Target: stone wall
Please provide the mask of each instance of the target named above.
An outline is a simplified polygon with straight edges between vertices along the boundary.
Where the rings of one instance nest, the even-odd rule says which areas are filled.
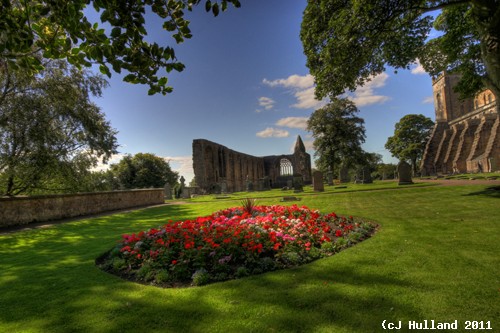
[[[500,116],[496,98],[490,90],[484,90],[472,98],[460,100],[452,87],[458,82],[459,76],[446,74],[433,80],[433,86],[435,106],[436,124],[426,147],[423,157],[421,167],[422,175],[429,175],[459,173],[492,172],[500,169]]]
[[[34,222],[40,222],[87,215],[116,210],[164,203],[164,189],[140,189],[135,190],[104,192],[86,193],[24,197],[0,197],[0,227],[26,224]]]
[[[312,180],[311,169],[311,157],[306,151],[302,139],[298,135],[293,154],[258,157],[238,152],[217,143],[202,139],[193,140],[193,166],[196,182],[202,193],[233,192],[237,192],[246,190],[268,188],[267,183],[276,188],[286,186],[288,180],[292,180],[293,176],[301,176],[303,184],[310,184]]]

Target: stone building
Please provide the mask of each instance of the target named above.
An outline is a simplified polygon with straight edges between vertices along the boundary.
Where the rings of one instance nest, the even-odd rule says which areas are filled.
[[[449,174],[454,173],[492,172],[500,169],[500,121],[496,98],[490,90],[484,90],[471,99],[460,100],[458,94],[452,90],[460,78],[458,75],[445,74],[433,79],[433,89],[436,123],[426,147],[422,160],[421,169],[423,175]]]
[[[277,188],[287,186],[295,177],[295,182],[299,177],[304,184],[311,184],[311,157],[306,151],[302,139],[298,135],[293,154],[258,157],[238,152],[217,143],[202,139],[193,140],[193,167],[197,185],[202,191],[210,193],[221,191],[234,192],[246,190],[251,183],[253,189],[260,190],[272,187]]]

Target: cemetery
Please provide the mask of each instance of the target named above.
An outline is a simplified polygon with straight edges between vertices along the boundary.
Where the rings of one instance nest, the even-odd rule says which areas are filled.
[[[0,332],[194,332],[406,332],[411,331],[500,332],[500,108],[497,101],[500,94],[500,1],[285,1],[193,0],[116,2],[112,1],[3,1],[0,10]],[[394,123],[394,136],[386,136],[389,124]],[[425,95],[423,73],[426,77],[430,95]],[[430,112],[435,121],[420,113]]]
[[[250,326],[252,330],[305,331],[321,331],[323,327],[336,327],[340,331],[367,330],[391,316],[408,320],[431,318],[444,320],[451,314],[459,319],[471,315],[495,323],[498,286],[494,283],[498,261],[498,206],[499,192],[482,185],[440,186],[418,182],[412,185],[398,185],[398,181],[382,182],[377,181],[372,184],[348,184],[346,189],[336,189],[325,184],[323,192],[315,191],[312,185],[304,186],[304,192],[294,194],[293,189],[287,190],[302,201],[288,203],[292,209],[300,210],[302,206],[348,218],[367,218],[378,225],[378,230],[371,238],[342,251],[291,269],[275,270],[255,275],[240,268],[236,279],[195,287],[181,286],[162,288],[153,280],[134,282],[105,272],[96,265],[96,260],[116,246],[117,241],[133,241],[121,235],[145,237],[146,233],[161,232],[159,227],[171,221],[191,220],[242,205],[241,198],[255,197],[257,206],[280,207],[283,190],[277,189],[266,192],[233,192],[230,199],[218,200],[209,195],[186,199],[191,204],[169,204],[159,207],[109,215],[15,233],[0,235],[2,255],[0,261],[3,268],[1,305],[3,309],[0,329],[15,331],[65,331],[83,327],[87,330],[119,331],[139,326],[144,330],[193,331],[244,330]],[[199,273],[195,280],[203,284],[205,275]],[[461,208],[464,204],[471,205],[467,212]],[[194,313],[197,319],[186,320]],[[277,264],[265,261],[268,266]]]

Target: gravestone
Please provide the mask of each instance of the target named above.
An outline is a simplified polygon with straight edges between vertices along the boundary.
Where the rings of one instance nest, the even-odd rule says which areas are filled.
[[[303,183],[302,176],[298,176],[293,178],[293,185],[294,191],[295,193],[302,192],[303,192]]]
[[[291,189],[294,185],[294,181],[292,179],[288,179],[290,180],[287,180],[287,185],[285,186],[289,188],[287,189]]]
[[[271,190],[271,182],[269,176],[264,176],[266,177],[262,178],[262,190],[266,191],[267,190]]]
[[[327,184],[331,186],[335,185],[333,183],[333,173],[331,170],[327,172]]]
[[[370,184],[373,183],[373,179],[371,175],[371,171],[369,167],[368,166],[364,168],[364,182],[365,184],[368,183]]]
[[[397,169],[399,177],[399,183],[397,184],[402,185],[413,184],[412,177],[412,172],[410,164],[404,161],[402,161],[398,164]]]
[[[246,177],[246,191],[249,192],[254,191],[254,189],[253,182],[250,180],[248,174]]]
[[[313,174],[313,190],[321,192],[324,191],[323,177],[323,173],[320,171],[315,171]]]
[[[371,173],[368,167],[362,167],[362,168],[357,170],[356,178],[355,183],[366,184],[374,183],[371,176]]]
[[[164,199],[171,200],[172,198],[172,191],[171,187],[169,183],[166,183],[164,187]]]
[[[348,171],[349,171],[347,167],[343,166],[341,166],[339,173],[339,179],[340,183],[346,183],[350,182],[350,179]]]
[[[225,181],[221,181],[223,182],[220,182],[220,189],[222,190],[220,190],[222,194],[228,193],[227,192],[227,183]]]

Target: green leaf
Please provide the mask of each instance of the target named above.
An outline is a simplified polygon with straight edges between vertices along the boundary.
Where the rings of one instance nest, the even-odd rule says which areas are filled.
[[[121,34],[121,28],[117,27],[113,28],[110,35],[111,35],[111,37],[115,38],[120,36]]]
[[[211,10],[212,4],[210,0],[207,0],[205,4],[205,8],[206,12],[209,12]]]
[[[163,29],[164,29],[168,31],[173,31],[177,29],[175,22],[171,20],[167,21],[166,20],[163,24]]]
[[[158,84],[158,85],[163,86],[165,86],[167,84],[168,80],[168,78],[167,77],[163,77],[159,79]]]
[[[216,3],[212,6],[212,10],[213,14],[215,17],[218,16],[219,12],[219,7],[218,3]]]
[[[130,74],[126,75],[123,79],[123,81],[131,83],[135,83],[137,82],[137,78],[136,75],[132,74]]]
[[[111,78],[111,74],[109,68],[105,65],[101,64],[99,67],[100,72],[105,75],[109,78]]]

